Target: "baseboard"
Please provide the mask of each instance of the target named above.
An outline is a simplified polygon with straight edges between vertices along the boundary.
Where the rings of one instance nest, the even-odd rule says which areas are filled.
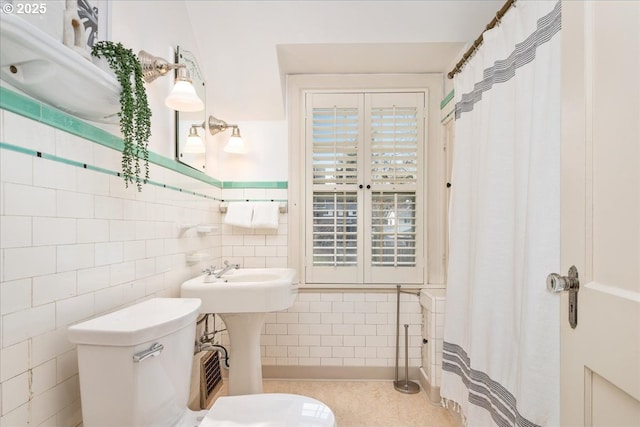
[[[299,379],[328,380],[388,380],[390,381],[395,379],[395,368],[391,367],[361,367],[339,366],[266,366],[262,365],[263,379]],[[419,367],[409,367],[409,379],[415,379],[420,376]],[[401,369],[400,375],[400,379],[404,379],[404,369]]]
[[[431,403],[439,407],[442,403],[441,402],[440,387],[432,386],[429,381],[425,371],[422,367],[419,370],[419,381],[422,388],[427,395]]]

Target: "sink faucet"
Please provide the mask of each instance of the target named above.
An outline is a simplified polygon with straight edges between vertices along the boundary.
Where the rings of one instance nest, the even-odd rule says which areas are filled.
[[[237,264],[231,264],[226,260],[225,259],[224,264],[225,267],[220,270],[216,272],[214,270],[216,269],[212,269],[212,272],[207,274],[213,274],[215,278],[219,278],[230,270],[235,269],[239,269],[241,265]]]

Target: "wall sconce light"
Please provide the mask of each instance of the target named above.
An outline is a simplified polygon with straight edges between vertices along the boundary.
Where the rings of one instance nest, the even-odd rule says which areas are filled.
[[[174,64],[170,63],[164,59],[153,55],[143,50],[137,54],[142,67],[144,81],[149,82],[153,81],[157,78],[165,75],[172,70],[177,70],[177,75],[174,86],[171,92],[165,100],[165,105],[170,108],[179,111],[191,112],[203,110],[204,104],[195,91],[190,78],[189,72],[184,64]]]
[[[205,147],[204,143],[202,139],[198,133],[197,128],[201,127],[204,128],[204,124],[200,125],[193,125],[190,127],[189,134],[187,138],[186,142],[182,150],[184,153],[188,153],[197,154],[205,153]]]
[[[226,153],[241,154],[246,154],[247,150],[240,134],[239,127],[234,124],[228,124],[224,121],[211,116],[209,116],[208,122],[209,130],[212,135],[225,131],[230,128],[232,129],[232,134],[229,140],[223,149]]]

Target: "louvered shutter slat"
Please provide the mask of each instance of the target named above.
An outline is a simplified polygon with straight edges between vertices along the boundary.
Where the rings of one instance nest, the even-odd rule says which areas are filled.
[[[405,192],[401,193],[391,192],[375,192],[372,196],[372,219],[371,230],[372,234],[371,241],[372,251],[371,262],[373,266],[414,267],[416,263],[416,197],[414,192]]]
[[[315,108],[312,113],[312,151],[313,185],[352,185],[357,183],[357,174],[356,161],[358,149],[358,134],[359,128],[357,108],[343,108],[339,107],[327,108]]]
[[[372,184],[402,185],[409,184],[415,184],[417,179],[418,149],[418,133],[419,119],[416,107],[402,107],[393,106],[389,107],[372,107],[371,118],[371,178]]]
[[[356,211],[357,207],[357,194],[353,192],[314,192],[312,205],[313,209],[312,242],[314,266],[348,266],[357,264],[357,239],[358,235]]]

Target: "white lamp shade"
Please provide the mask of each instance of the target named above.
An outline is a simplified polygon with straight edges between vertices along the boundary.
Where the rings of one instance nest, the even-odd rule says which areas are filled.
[[[205,146],[203,142],[201,137],[196,134],[195,136],[189,136],[182,150],[184,153],[188,153],[197,154],[205,153]]]
[[[178,111],[191,112],[199,111],[203,109],[204,105],[202,101],[198,96],[193,86],[189,81],[183,80],[176,80],[175,84],[171,92],[165,100],[165,105],[170,108]]]
[[[246,154],[247,150],[243,140],[240,136],[234,136],[232,135],[225,146],[223,150],[228,153],[237,154]]]

